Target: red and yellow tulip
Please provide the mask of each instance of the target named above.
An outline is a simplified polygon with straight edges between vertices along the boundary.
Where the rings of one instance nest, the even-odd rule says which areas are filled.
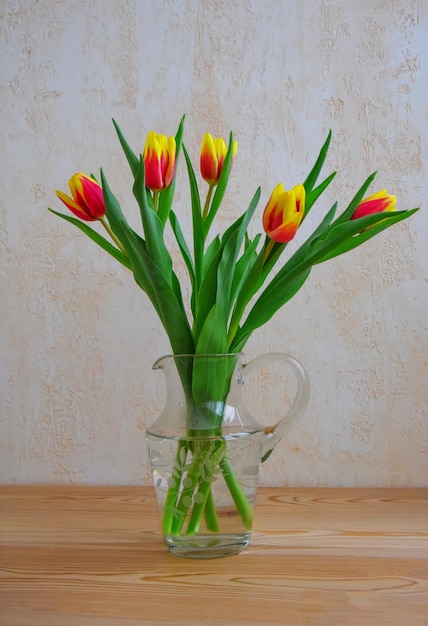
[[[213,138],[210,133],[206,133],[204,136],[201,147],[200,156],[200,168],[201,174],[204,179],[210,186],[214,186],[218,184],[224,162],[227,152],[227,147],[223,138]],[[237,150],[237,141],[233,141],[233,158],[235,157]]]
[[[297,185],[291,190],[284,190],[283,184],[279,183],[274,189],[263,214],[263,227],[269,238],[275,242],[286,243],[292,240],[296,233],[304,214],[305,206],[305,190],[303,185]]]
[[[350,219],[356,219],[377,213],[395,211],[396,209],[396,196],[387,194],[387,190],[382,190],[364,199],[358,206]]]
[[[101,219],[105,214],[106,210],[104,200],[102,188],[95,179],[80,172],[78,172],[71,177],[68,182],[72,197],[59,190],[55,191],[58,197],[69,209],[73,214],[85,221],[93,221]]]
[[[146,187],[155,192],[161,191],[170,185],[174,177],[176,164],[176,144],[174,136],[168,138],[164,135],[155,133],[154,131],[150,131],[147,136],[143,156],[145,168],[145,181]]]

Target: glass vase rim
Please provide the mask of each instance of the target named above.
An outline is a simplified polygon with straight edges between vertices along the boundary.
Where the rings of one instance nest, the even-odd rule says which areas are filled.
[[[160,357],[156,360],[152,367],[153,369],[157,369],[161,362],[167,359],[172,359],[175,361],[176,359],[187,358],[199,359],[201,358],[224,357],[233,357],[238,358],[243,357],[244,353],[242,352],[231,352],[229,353],[204,353],[196,354],[192,353],[184,354],[186,353],[174,354],[167,354]]]

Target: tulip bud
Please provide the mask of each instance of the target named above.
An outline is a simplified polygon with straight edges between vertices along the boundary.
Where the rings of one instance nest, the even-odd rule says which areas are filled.
[[[175,138],[171,136],[168,138],[164,135],[155,133],[154,131],[150,131],[147,136],[143,156],[145,168],[145,186],[155,192],[158,192],[168,187],[171,183],[175,174],[176,158],[176,145]]]
[[[386,190],[382,190],[364,199],[358,206],[350,219],[357,219],[372,214],[384,212],[395,211],[396,196],[388,195]]]
[[[69,209],[74,214],[81,219],[87,221],[94,221],[103,217],[106,211],[102,188],[95,179],[80,172],[73,175],[69,180],[69,185],[72,197],[59,190],[55,191],[58,197]]]
[[[297,185],[291,190],[285,191],[281,182],[273,191],[270,199],[263,213],[263,227],[269,238],[279,243],[286,243],[292,240],[296,233],[304,214],[305,206],[305,190],[303,185]]]
[[[213,186],[218,184],[224,162],[227,152],[227,147],[223,138],[214,139],[209,132],[204,135],[201,147],[200,156],[200,168],[201,174],[204,179],[209,185]],[[235,157],[237,150],[237,142],[233,141],[233,158]]]

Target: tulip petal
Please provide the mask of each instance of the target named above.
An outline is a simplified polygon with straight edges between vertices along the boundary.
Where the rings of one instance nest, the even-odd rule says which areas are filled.
[[[163,186],[163,182],[161,169],[161,165],[160,160],[150,159],[146,161],[145,176],[145,186],[154,191],[158,191],[162,190]]]
[[[168,138],[164,135],[158,134],[151,130],[147,136],[143,156],[145,168],[145,186],[155,192],[159,192],[167,187],[171,184],[175,173],[176,155],[176,144],[174,136]]]
[[[98,219],[105,214],[105,206],[102,187],[91,178],[84,176],[81,177],[82,192],[83,200],[88,208],[88,212],[93,218]]]
[[[56,190],[56,194],[60,200],[64,203],[71,212],[78,217],[86,221],[95,221],[97,218],[92,217],[86,210],[86,207],[84,208],[77,203],[76,201],[60,190]]]
[[[81,219],[88,221],[94,221],[101,218],[106,212],[102,187],[93,178],[82,173],[78,172],[69,179],[69,185],[72,197],[69,196],[61,191],[57,190],[56,193],[58,197],[69,209],[72,213]]]
[[[387,190],[382,190],[364,199],[357,207],[351,217],[352,220],[360,218],[372,214],[392,211],[396,211],[396,196],[387,194]]]
[[[218,164],[214,141],[213,137],[207,132],[204,136],[201,148],[200,157],[200,165],[201,175],[208,184],[214,185],[218,179]]]
[[[275,212],[277,208],[278,202],[279,197],[284,193],[284,187],[282,183],[279,183],[274,189],[263,213],[262,221],[265,232],[268,232],[270,229],[271,217]]]
[[[174,177],[175,171],[176,161],[175,157],[176,149],[176,145],[175,138],[171,136],[167,141],[166,148],[166,152],[164,170],[164,186],[167,187],[170,185]]]
[[[266,207],[263,216],[263,227],[269,238],[280,243],[287,243],[292,240],[296,233],[304,214],[305,196],[305,191],[303,185],[298,185],[291,190],[285,191],[282,182],[276,186]]]
[[[294,237],[298,229],[301,219],[290,221],[279,226],[274,230],[268,233],[269,238],[276,242],[281,243],[287,243],[291,241]]]
[[[223,138],[213,138],[210,133],[205,133],[202,143],[200,153],[200,169],[203,179],[211,186],[218,184],[226,156],[227,152],[227,146]],[[234,140],[233,147],[233,159],[237,150],[237,142]]]

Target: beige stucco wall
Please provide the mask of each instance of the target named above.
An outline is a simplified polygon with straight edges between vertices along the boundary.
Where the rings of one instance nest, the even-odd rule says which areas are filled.
[[[428,486],[427,357],[427,116],[428,0],[159,0],[53,1],[4,0],[0,1],[1,139],[0,251],[1,256],[0,482],[119,483],[150,483],[143,433],[163,406],[163,378],[150,367],[170,347],[152,310],[130,275],[78,231],[47,212],[48,205],[61,211],[54,189],[66,189],[68,177],[76,171],[98,172],[101,165],[132,223],[139,224],[131,194],[129,173],[110,122],[114,116],[136,150],[141,150],[148,130],[173,134],[182,114],[186,113],[186,146],[196,162],[203,132],[226,136],[233,129],[240,146],[220,224],[246,207],[258,184],[263,191],[254,231],[273,186],[282,181],[288,188],[304,179],[330,127],[334,136],[327,169],[339,171],[330,193],[308,220],[313,227],[334,198],[343,208],[369,173],[379,170],[374,190],[385,188],[396,194],[399,208],[423,207],[415,217],[390,229],[358,250],[315,269],[302,291],[269,324],[253,336],[246,349],[247,358],[272,350],[292,353],[307,367],[312,386],[311,400],[305,416],[261,469],[264,484]],[[251,399],[260,415],[266,402],[274,414],[278,408],[272,398],[273,376],[264,380]],[[186,179],[181,169],[176,211],[188,215]],[[291,245],[292,250],[305,239],[302,231]]]

